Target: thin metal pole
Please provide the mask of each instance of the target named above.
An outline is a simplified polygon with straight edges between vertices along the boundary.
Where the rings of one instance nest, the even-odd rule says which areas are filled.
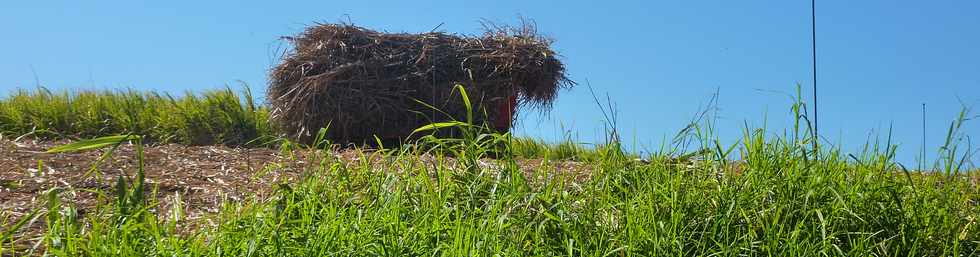
[[[920,172],[924,170],[925,166],[926,158],[926,104],[922,102],[922,141],[920,161],[920,165],[919,170]]]
[[[816,36],[815,7],[815,0],[811,0],[811,20],[812,42],[812,59],[813,101],[813,129],[814,143],[813,141],[814,150],[819,155],[817,147],[818,147],[819,136],[818,129],[818,120],[817,97],[817,59]]]

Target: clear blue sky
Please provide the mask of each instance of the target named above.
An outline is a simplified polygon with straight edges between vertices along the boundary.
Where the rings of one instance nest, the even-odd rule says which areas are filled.
[[[718,131],[724,141],[735,142],[745,124],[760,125],[767,114],[770,129],[781,130],[790,122],[788,93],[794,92],[796,83],[811,87],[809,1],[398,1],[387,2],[375,1],[161,1],[152,4],[121,1],[6,1],[0,5],[0,89],[33,88],[37,80],[49,88],[138,88],[176,92],[217,88],[243,81],[261,90],[265,85],[265,73],[276,61],[277,48],[288,47],[277,38],[298,33],[311,22],[348,20],[367,27],[395,32],[422,32],[444,23],[440,30],[458,33],[477,33],[480,18],[514,24],[519,14],[536,20],[540,31],[558,40],[554,46],[563,54],[571,77],[584,85],[561,95],[551,116],[524,115],[517,133],[551,139],[563,137],[563,129],[574,132],[581,141],[594,141],[601,137],[602,117],[584,84],[588,80],[600,94],[608,94],[617,106],[623,137],[639,148],[657,149],[663,139],[683,127],[716,90],[720,92]],[[962,107],[980,104],[980,1],[863,1],[817,0],[821,132],[833,143],[843,142],[845,150],[854,151],[874,133],[881,132],[894,123],[894,138],[900,145],[899,160],[914,167],[921,140],[921,103],[928,104],[928,154],[932,159],[949,122]],[[967,123],[966,134],[980,137],[980,123]]]

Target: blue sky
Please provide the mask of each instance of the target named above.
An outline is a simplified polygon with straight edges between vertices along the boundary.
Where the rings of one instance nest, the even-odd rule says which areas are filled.
[[[543,33],[557,40],[554,47],[562,53],[571,77],[583,85],[561,95],[551,115],[524,115],[516,133],[551,139],[560,138],[569,131],[582,141],[596,141],[602,137],[602,116],[584,85],[587,80],[599,94],[608,95],[615,102],[623,138],[639,149],[657,149],[664,137],[670,137],[685,125],[716,91],[720,93],[717,126],[724,142],[735,142],[745,123],[760,127],[765,120],[771,130],[780,131],[790,123],[789,97],[798,82],[805,88],[811,87],[809,1],[391,1],[252,1],[161,1],[153,4],[128,1],[6,1],[0,4],[0,89],[31,88],[38,82],[50,88],[137,88],[176,92],[217,88],[243,81],[258,89],[264,88],[266,71],[276,63],[276,50],[287,46],[277,38],[298,33],[311,22],[348,20],[365,27],[395,32],[422,32],[444,23],[439,29],[456,33],[478,33],[480,18],[515,24],[519,15],[534,19]],[[891,123],[901,162],[914,166],[921,143],[921,104],[927,104],[927,150],[931,161],[950,121],[962,107],[980,105],[980,18],[978,1],[817,1],[817,28],[820,96],[819,112],[821,132],[832,143],[842,143],[845,150],[855,151],[873,134],[885,132]],[[975,120],[964,129],[968,135],[980,136],[980,126]]]

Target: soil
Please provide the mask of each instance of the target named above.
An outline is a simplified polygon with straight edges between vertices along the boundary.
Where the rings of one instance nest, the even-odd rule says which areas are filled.
[[[147,193],[154,191],[159,205],[152,210],[161,215],[169,214],[177,198],[181,204],[186,220],[200,220],[218,212],[223,201],[242,201],[250,197],[264,197],[276,183],[288,183],[298,178],[303,160],[286,161],[290,159],[276,150],[264,148],[232,148],[221,146],[189,146],[169,144],[148,147],[144,149],[145,172]],[[82,218],[98,204],[112,199],[113,188],[118,177],[122,176],[131,180],[135,175],[137,164],[133,145],[121,145],[115,152],[92,169],[106,150],[54,154],[44,153],[47,149],[67,142],[12,141],[0,139],[0,220],[4,228],[39,208],[44,208],[48,193],[55,190],[63,203],[75,206]],[[43,219],[36,219],[14,237],[31,239],[40,235],[44,228]]]
[[[177,228],[182,231],[192,231],[202,226],[216,225],[213,219],[227,200],[239,202],[267,198],[278,184],[297,182],[301,178],[304,168],[309,166],[309,150],[285,151],[268,148],[236,148],[224,146],[193,146],[167,144],[146,146],[144,150],[144,164],[146,187],[146,195],[153,195],[158,203],[151,211],[162,218],[172,213],[174,206],[180,206],[184,220]],[[45,150],[70,142],[66,141],[42,141],[26,140],[14,141],[0,138],[0,231],[5,231],[14,223],[34,211],[44,209],[49,192],[56,191],[63,204],[74,206],[81,217],[93,212],[99,204],[114,200],[114,186],[119,176],[132,179],[138,167],[134,145],[126,144],[119,147],[107,158],[101,158],[108,149],[80,152],[49,154]],[[532,184],[553,179],[555,174],[566,174],[565,178],[579,182],[589,179],[588,165],[571,161],[548,161],[536,159],[532,160],[518,160],[518,164]],[[43,217],[31,221],[14,235],[19,244],[33,244],[39,241],[45,227]],[[329,153],[346,165],[358,165],[366,155],[360,150],[334,150]],[[484,159],[480,165],[492,169],[499,166],[498,162]],[[434,162],[436,158],[422,155],[422,161]],[[379,162],[381,158],[373,158],[370,162]],[[32,246],[22,245],[17,248]]]

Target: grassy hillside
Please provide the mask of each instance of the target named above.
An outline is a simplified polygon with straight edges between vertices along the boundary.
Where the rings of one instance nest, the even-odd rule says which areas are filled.
[[[910,172],[893,162],[895,148],[888,142],[870,142],[863,153],[851,155],[812,142],[800,103],[792,107],[795,130],[778,134],[748,127],[736,145],[720,145],[708,130],[711,124],[693,124],[660,153],[637,157],[623,152],[615,140],[592,148],[569,142],[552,146],[533,139],[517,139],[504,135],[480,135],[475,129],[460,139],[424,138],[422,143],[402,148],[358,151],[358,158],[341,158],[324,143],[301,147],[285,143],[282,150],[303,152],[308,157],[299,164],[302,176],[297,182],[276,185],[271,196],[240,201],[227,201],[209,223],[187,231],[180,211],[159,215],[151,184],[144,184],[142,165],[100,188],[105,197],[96,210],[80,214],[71,203],[58,200],[73,193],[69,190],[52,190],[34,215],[4,220],[0,255],[19,253],[65,256],[333,256],[455,256],[466,255],[495,256],[742,256],[976,256],[980,245],[978,173],[968,171],[959,141],[959,123],[953,124],[933,173]],[[234,98],[233,92],[223,91],[178,99],[129,91],[122,93],[61,94],[20,92],[0,102],[0,126],[9,133],[28,131],[80,137],[133,132],[147,135],[146,140],[193,143],[238,143],[270,134],[260,116],[262,109]],[[25,238],[16,232],[33,217],[44,226],[41,238]],[[164,120],[179,120],[185,124],[208,124],[208,140],[194,141],[201,134],[184,126],[162,125]],[[142,163],[139,139],[116,137],[108,141],[136,144],[132,157]],[[228,113],[226,121],[201,121],[197,118],[217,110]],[[147,101],[167,112],[110,103]],[[42,104],[42,97],[61,99],[52,108]],[[82,105],[64,99],[79,99],[98,104]]]
[[[249,89],[245,88],[240,95],[230,89],[208,91],[198,94],[189,93],[176,97],[170,94],[130,90],[104,91],[68,91],[52,92],[42,87],[35,90],[17,90],[0,100],[0,133],[16,136],[27,135],[45,138],[90,138],[104,135],[129,134],[145,135],[147,142],[178,143],[194,145],[222,144],[233,145],[259,144],[275,137],[267,121],[268,111],[261,103],[256,103]]]

